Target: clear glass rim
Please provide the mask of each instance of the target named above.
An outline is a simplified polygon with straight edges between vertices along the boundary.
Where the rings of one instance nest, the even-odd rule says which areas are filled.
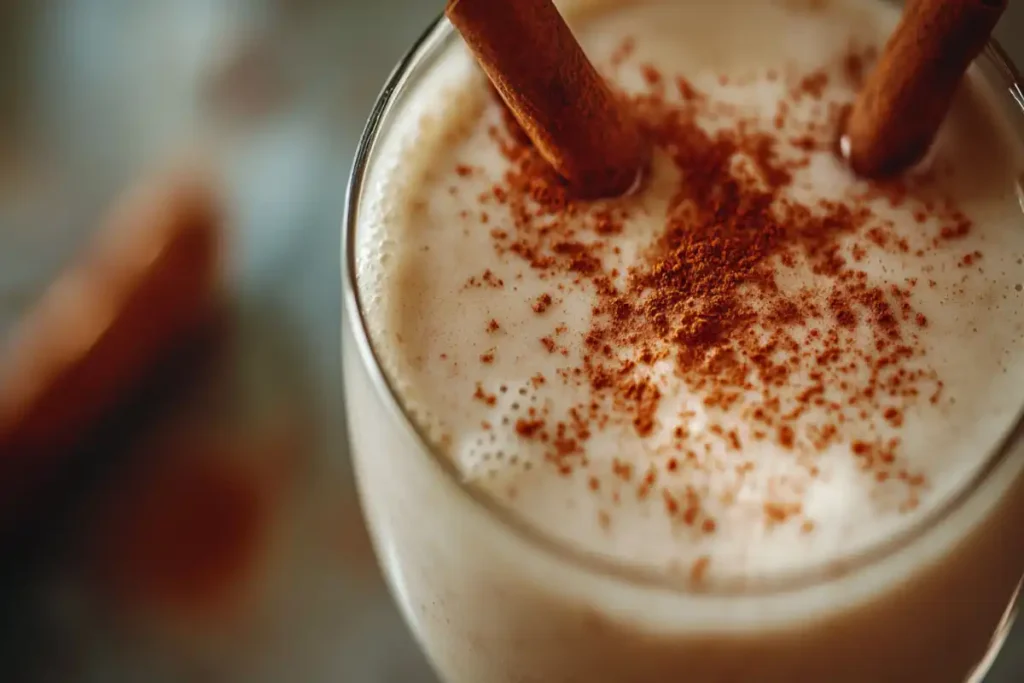
[[[898,534],[870,546],[854,555],[774,575],[767,579],[752,581],[740,578],[697,590],[687,579],[619,561],[572,546],[526,522],[484,492],[466,483],[455,465],[432,445],[405,409],[399,395],[382,366],[370,338],[359,294],[355,258],[359,204],[366,175],[378,140],[386,131],[383,125],[392,104],[403,91],[417,67],[437,50],[445,48],[457,34],[443,15],[433,21],[394,68],[376,101],[360,139],[347,186],[342,230],[341,261],[343,322],[349,324],[363,369],[367,371],[378,399],[424,455],[472,506],[531,547],[554,560],[588,573],[640,588],[655,589],[682,596],[733,597],[778,595],[823,585],[867,569],[897,554],[957,513],[1009,458],[1014,445],[1024,440],[1024,405],[979,472],[942,506]],[[992,38],[979,58],[986,59],[998,70],[1010,96],[1024,114],[1024,98],[1019,71],[1000,44]]]

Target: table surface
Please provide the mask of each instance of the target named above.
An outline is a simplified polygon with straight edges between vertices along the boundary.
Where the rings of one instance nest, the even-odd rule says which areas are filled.
[[[29,539],[25,561],[0,562],[0,658],[9,681],[264,681],[426,683],[435,680],[386,594],[363,527],[346,456],[340,376],[339,229],[346,178],[364,120],[391,67],[440,9],[441,2],[414,0],[351,1],[279,0],[110,3],[99,0],[54,1],[0,5],[0,125],[0,330],[3,335],[83,241],[119,185],[188,140],[226,168],[233,230],[228,326],[215,360],[166,416],[142,415],[144,434],[105,440],[97,450],[125,452],[115,467],[84,473],[96,482],[39,524],[42,540]],[[135,592],[112,590],[110,556],[132,555],[104,522],[130,492],[149,485],[146,474],[175,425],[201,422],[195,414],[214,415],[219,435],[248,441],[241,468],[288,474],[270,497],[272,513],[259,527],[259,547],[235,570],[239,594],[215,604],[161,600],[159,577]],[[994,683],[1024,680],[1024,632],[1018,629],[989,679]],[[1024,44],[1008,39],[1024,31],[1024,5],[1011,8],[998,31],[1018,63],[1024,63]]]

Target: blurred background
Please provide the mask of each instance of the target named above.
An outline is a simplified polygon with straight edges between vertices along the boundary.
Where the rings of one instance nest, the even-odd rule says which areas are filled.
[[[92,457],[55,490],[42,515],[0,560],[0,680],[16,682],[261,682],[431,683],[434,679],[384,590],[360,516],[346,454],[340,375],[339,233],[347,176],[364,120],[393,65],[444,6],[438,0],[0,0],[0,341],[94,230],[105,209],[126,183],[189,150],[213,159],[226,178],[230,212],[229,312],[214,349],[158,394],[177,397],[144,402],[90,446]],[[1016,633],[996,668],[991,683],[1024,681],[1024,634]],[[998,33],[1018,64],[1024,60],[1024,5],[1010,9]]]

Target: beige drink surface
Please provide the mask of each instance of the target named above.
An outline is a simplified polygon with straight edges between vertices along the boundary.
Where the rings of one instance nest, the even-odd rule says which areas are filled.
[[[638,195],[607,202],[567,204],[510,128],[484,80],[462,48],[445,54],[407,104],[364,191],[357,259],[361,297],[376,352],[409,413],[430,442],[454,463],[465,481],[541,532],[577,550],[703,585],[769,579],[835,562],[906,532],[968,486],[1013,424],[1024,401],[1023,224],[1016,183],[1022,148],[978,78],[970,77],[925,168],[899,186],[871,186],[852,177],[832,151],[838,118],[898,17],[896,8],[879,2],[723,0],[704,2],[579,3],[569,20],[595,65],[627,96],[658,142],[651,174]]]

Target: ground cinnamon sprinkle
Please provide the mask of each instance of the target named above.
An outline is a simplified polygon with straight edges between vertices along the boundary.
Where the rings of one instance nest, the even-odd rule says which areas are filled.
[[[829,75],[823,71],[817,71],[802,78],[794,92],[795,97],[806,96],[820,100],[829,81]]]
[[[504,288],[505,284],[503,280],[488,269],[483,272],[480,276],[471,276],[466,282],[464,286],[465,289],[487,288],[498,289]]]
[[[693,564],[691,570],[691,581],[696,584],[701,584],[704,580],[710,564],[710,558],[705,556],[696,560]]]
[[[552,304],[552,297],[548,294],[544,294],[536,299],[532,306],[533,312],[540,314],[545,312]]]
[[[473,397],[474,399],[480,401],[489,406],[494,406],[497,402],[497,398],[495,395],[486,393],[482,386],[478,383]]]
[[[784,523],[790,518],[800,515],[803,507],[797,503],[791,503],[769,502],[764,505],[765,516],[774,523]]]
[[[608,202],[578,202],[509,118],[488,133],[509,164],[505,175],[478,199],[496,216],[495,203],[512,220],[489,233],[496,253],[533,271],[538,279],[564,281],[594,294],[592,318],[575,355],[549,380],[587,388],[590,401],[516,421],[519,437],[545,444],[547,460],[566,477],[584,469],[586,488],[606,503],[627,495],[656,502],[673,521],[697,534],[714,534],[726,520],[706,514],[711,495],[728,504],[759,465],[744,452],[750,444],[769,441],[784,449],[802,475],[801,483],[782,482],[760,512],[765,527],[795,523],[803,533],[814,533],[815,523],[805,517],[800,495],[820,473],[821,457],[851,457],[867,479],[896,492],[901,510],[913,510],[926,480],[903,462],[899,434],[908,406],[940,399],[942,382],[928,366],[917,334],[929,321],[913,307],[918,282],[880,283],[861,268],[871,254],[882,252],[912,258],[937,245],[966,236],[973,226],[954,204],[933,192],[930,177],[852,186],[841,198],[797,199],[798,178],[813,156],[828,150],[847,103],[828,99],[833,83],[859,83],[876,54],[872,47],[853,49],[831,68],[807,74],[774,71],[765,81],[784,80],[783,95],[772,117],[745,116],[732,106],[714,102],[691,81],[631,62],[636,43],[626,40],[614,54],[612,72],[636,69],[645,90],[628,98],[632,111],[656,146],[656,157],[676,173],[662,228],[628,273],[615,269],[615,240],[636,210],[629,198]],[[586,458],[586,442],[597,430],[625,427],[656,445],[648,468],[618,460],[599,466]],[[691,414],[665,414],[665,369],[700,398],[713,423],[690,430]],[[913,244],[873,208],[881,202],[908,208],[920,223],[920,244]],[[682,473],[713,472],[717,467],[733,473],[737,485],[725,491],[697,485]],[[539,339],[547,353],[568,356],[569,341],[555,334]],[[543,293],[530,304],[535,314],[551,314],[552,295]],[[750,428],[739,432],[712,420],[728,413]],[[491,271],[471,279],[471,286],[503,286]],[[800,100],[813,100],[814,117],[796,120]],[[692,566],[692,579],[701,581],[709,563],[704,557]],[[960,254],[951,263],[975,265],[981,253]],[[601,527],[610,526],[609,508],[601,508]]]
[[[532,438],[543,428],[545,424],[543,420],[534,419],[532,420],[521,419],[516,422],[516,429],[517,433],[526,438]]]

